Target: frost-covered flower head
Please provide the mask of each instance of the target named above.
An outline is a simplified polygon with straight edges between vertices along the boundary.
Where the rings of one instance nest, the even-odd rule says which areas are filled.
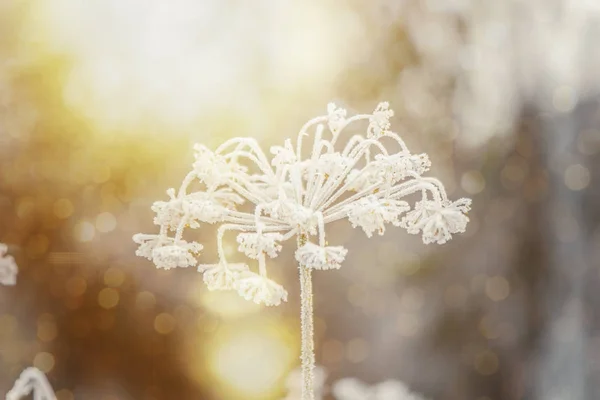
[[[12,389],[6,394],[6,400],[21,400],[32,394],[34,400],[56,400],[56,397],[52,388],[43,372],[34,367],[29,367],[22,372],[20,376],[16,381]]]
[[[199,243],[183,241],[184,228],[197,229],[207,224],[220,224],[217,235],[218,263],[199,267],[210,290],[235,290],[244,298],[268,305],[277,305],[288,298],[284,287],[269,278],[267,272],[267,259],[278,256],[284,242],[296,236],[299,244],[295,259],[304,267],[311,270],[339,269],[348,253],[344,247],[327,245],[325,225],[346,218],[355,227],[360,227],[369,238],[375,233],[384,234],[387,224],[404,227],[410,234],[421,234],[425,243],[444,243],[457,233],[464,232],[471,200],[449,201],[441,183],[436,179],[423,176],[431,164],[426,154],[412,154],[398,134],[392,132],[390,119],[394,114],[387,103],[380,103],[372,113],[348,116],[346,110],[329,103],[326,114],[308,121],[300,130],[295,140],[287,139],[282,145],[270,148],[271,159],[253,138],[237,138],[227,141],[213,151],[202,145],[196,145],[194,166],[178,190],[169,189],[167,201],[157,201],[152,208],[156,213],[154,222],[161,227],[157,235],[135,235],[134,240],[141,246],[136,253],[151,260],[160,268],[197,266],[195,255],[203,248]],[[239,251],[257,263],[257,272],[245,264],[228,264],[223,246],[224,236],[229,232],[236,232]],[[242,211],[237,207],[249,202],[252,212]],[[412,195],[421,197],[413,207],[408,201]],[[342,139],[342,133],[355,132]],[[353,128],[362,129],[362,135]]]
[[[16,284],[16,280],[18,272],[18,268],[16,263],[13,257],[7,254],[8,247],[4,244],[0,243],[0,284],[2,285],[11,286]]]

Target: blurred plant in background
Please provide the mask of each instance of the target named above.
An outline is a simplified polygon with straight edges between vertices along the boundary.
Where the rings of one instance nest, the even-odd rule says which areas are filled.
[[[16,285],[16,281],[18,272],[18,267],[13,257],[7,254],[8,246],[0,242],[0,284],[8,286]]]
[[[30,367],[23,371],[15,383],[14,387],[6,394],[6,400],[20,400],[27,396],[32,395],[33,400],[56,400],[56,397],[46,377],[38,368]]]

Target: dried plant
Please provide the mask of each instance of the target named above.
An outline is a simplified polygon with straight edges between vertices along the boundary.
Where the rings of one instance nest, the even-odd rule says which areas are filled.
[[[56,400],[56,397],[52,388],[43,372],[34,367],[29,367],[23,371],[11,390],[6,394],[6,400],[20,400],[33,393],[33,400]]]
[[[209,290],[236,290],[243,298],[274,307],[287,299],[288,294],[284,287],[268,277],[266,259],[276,257],[282,248],[281,243],[296,236],[298,248],[295,255],[298,262],[301,287],[301,305],[303,388],[303,399],[314,399],[313,386],[314,352],[312,270],[339,269],[347,254],[345,247],[327,245],[325,224],[347,218],[353,226],[362,228],[368,237],[385,233],[385,224],[404,227],[410,234],[421,234],[424,243],[445,243],[456,233],[465,232],[470,199],[449,200],[442,184],[436,179],[422,176],[429,168],[430,162],[426,154],[411,154],[401,138],[390,130],[390,119],[394,114],[387,103],[380,103],[372,114],[356,115],[348,118],[345,110],[329,103],[328,114],[308,121],[301,129],[294,144],[289,138],[282,146],[272,147],[270,161],[254,138],[237,138],[229,140],[213,151],[202,145],[195,145],[195,162],[179,189],[168,189],[169,200],[156,202],[152,208],[156,213],[154,221],[160,228],[159,234],[136,234],[133,240],[140,245],[136,254],[153,261],[158,268],[190,267],[198,264],[195,256],[203,249],[200,243],[183,240],[184,228],[198,229],[202,223],[220,224],[217,235],[218,263],[198,266]],[[258,273],[252,272],[246,263],[227,263],[223,245],[224,235],[230,231],[237,232],[239,251],[258,262]],[[365,136],[357,134],[350,136],[340,151],[336,150],[341,134],[361,121],[368,122]],[[306,159],[302,158],[304,142],[309,130],[313,131],[312,153]],[[412,207],[403,199],[412,194],[421,194],[421,199]],[[247,201],[254,209],[248,213],[237,209]],[[200,190],[190,190],[190,185],[198,183],[204,186]],[[388,148],[398,146],[398,152],[391,152]],[[328,140],[324,137],[326,128],[330,131]]]
[[[16,280],[18,272],[18,268],[16,263],[13,257],[7,254],[8,249],[7,245],[0,243],[0,284],[2,285],[11,286],[16,284]]]

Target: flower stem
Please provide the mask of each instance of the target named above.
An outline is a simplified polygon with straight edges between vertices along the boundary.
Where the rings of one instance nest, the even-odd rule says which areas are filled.
[[[313,302],[313,297],[311,273],[311,269],[303,265],[299,265],[300,282],[301,292],[301,328],[302,344],[301,348],[302,376],[303,383],[301,400],[314,400],[314,371],[315,365],[314,342]],[[303,246],[307,240],[307,235],[301,232],[298,236],[298,247]]]

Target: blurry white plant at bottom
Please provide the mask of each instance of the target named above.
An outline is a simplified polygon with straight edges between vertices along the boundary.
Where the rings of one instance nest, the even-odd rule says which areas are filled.
[[[410,391],[408,387],[403,382],[396,380],[389,380],[370,386],[355,378],[345,378],[334,383],[332,391],[336,400],[427,400],[419,394]]]
[[[419,394],[410,391],[406,384],[397,380],[389,380],[373,385],[368,385],[355,378],[344,378],[333,383],[331,392],[336,400],[427,400]],[[289,393],[281,400],[301,400],[303,383],[302,378],[301,369],[294,369],[288,376],[286,384]],[[320,366],[315,367],[314,400],[323,400],[325,394],[329,393],[329,389],[326,384],[327,376],[326,370]]]
[[[15,383],[12,389],[6,394],[6,400],[21,400],[30,395],[33,394],[33,400],[56,400],[55,394],[44,373],[35,367],[29,367],[23,371]]]
[[[302,376],[302,370],[299,368],[290,372],[286,381],[286,385],[288,392],[286,396],[281,400],[301,400],[302,398],[303,381]],[[314,400],[322,400],[327,391],[325,384],[327,378],[327,374],[324,368],[320,366],[315,366],[314,373]]]
[[[0,242],[0,284],[7,286],[12,286],[16,284],[16,280],[18,272],[18,267],[13,257],[7,254],[8,246]]]
[[[202,145],[195,145],[195,163],[178,190],[168,189],[169,200],[155,202],[151,209],[156,212],[154,223],[160,227],[158,234],[137,234],[132,239],[140,245],[136,254],[146,258],[162,269],[183,268],[197,265],[196,255],[203,249],[202,244],[183,240],[184,228],[199,229],[204,224],[220,224],[217,230],[218,261],[213,264],[203,264],[198,267],[209,290],[233,290],[246,299],[269,306],[276,306],[287,300],[288,294],[283,286],[269,278],[267,271],[267,258],[276,258],[282,249],[282,243],[295,237],[298,247],[295,255],[299,270],[301,294],[302,374],[302,400],[314,400],[315,369],[312,274],[313,270],[334,270],[340,268],[349,250],[341,246],[331,246],[326,239],[325,225],[345,218],[355,227],[360,227],[368,237],[385,234],[387,224],[403,227],[411,234],[420,234],[424,243],[444,244],[455,234],[465,232],[470,199],[449,200],[441,182],[434,178],[422,176],[431,166],[427,154],[412,154],[398,134],[391,131],[390,119],[394,114],[386,102],[379,104],[371,114],[361,114],[348,117],[345,110],[329,104],[326,115],[311,119],[300,130],[294,143],[288,138],[282,146],[271,147],[271,161],[254,138],[235,138],[227,141],[213,151]],[[259,264],[256,273],[245,263],[229,263],[225,257],[224,237],[227,232],[237,232],[238,250]],[[350,135],[340,147],[340,135],[361,122],[365,122],[362,132]],[[310,131],[314,139],[309,156],[303,159],[303,145]],[[413,194],[421,197],[412,208],[405,199]],[[246,213],[236,208],[248,201],[254,210]]]

